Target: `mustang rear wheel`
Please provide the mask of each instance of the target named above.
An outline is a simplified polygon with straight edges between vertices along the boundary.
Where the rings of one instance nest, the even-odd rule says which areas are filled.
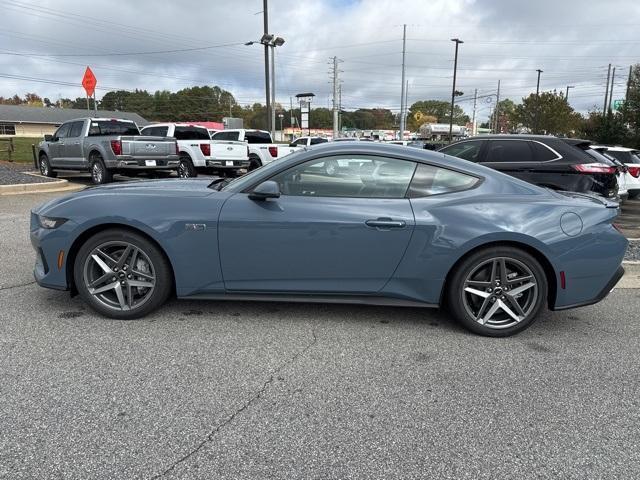
[[[118,319],[130,319],[142,317],[157,308],[166,301],[172,289],[171,272],[168,262],[157,246],[142,236],[126,230],[113,229],[101,232],[90,238],[80,249],[76,257],[74,267],[74,276],[76,287],[81,296],[93,309],[106,316]]]
[[[548,287],[545,273],[539,262],[525,251],[510,247],[496,247],[478,251],[462,262],[455,271],[448,285],[447,297],[450,310],[458,322],[471,331],[482,335],[498,337],[508,336],[524,330],[533,323],[546,300]]]

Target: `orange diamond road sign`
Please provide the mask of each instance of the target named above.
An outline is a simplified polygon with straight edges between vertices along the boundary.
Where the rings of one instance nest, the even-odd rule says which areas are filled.
[[[92,96],[94,94],[95,88],[97,84],[97,80],[91,69],[88,66],[83,77],[82,84],[88,96]]]

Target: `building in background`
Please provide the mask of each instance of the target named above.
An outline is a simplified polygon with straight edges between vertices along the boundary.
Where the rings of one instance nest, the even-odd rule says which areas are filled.
[[[85,109],[72,109],[37,107],[14,105],[0,105],[0,136],[37,137],[41,137],[47,134],[53,134],[59,125],[67,121],[88,116],[103,118],[118,118],[132,120],[139,126],[148,125],[148,121],[136,113],[130,112],[98,110],[89,112]]]

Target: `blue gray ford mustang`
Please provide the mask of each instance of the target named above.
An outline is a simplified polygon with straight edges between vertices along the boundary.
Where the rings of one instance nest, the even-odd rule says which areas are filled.
[[[618,212],[618,204],[584,195],[540,188],[488,168],[442,154],[390,145],[349,142],[319,145],[291,155],[232,181],[204,179],[141,181],[95,187],[48,202],[32,210],[30,239],[36,251],[35,278],[41,286],[79,293],[90,306],[105,316],[121,319],[139,318],[158,308],[173,293],[182,298],[335,302],[428,307],[445,306],[466,329],[487,336],[508,336],[529,327],[543,307],[558,311],[601,301],[623,275],[621,263],[628,243],[612,223]]]

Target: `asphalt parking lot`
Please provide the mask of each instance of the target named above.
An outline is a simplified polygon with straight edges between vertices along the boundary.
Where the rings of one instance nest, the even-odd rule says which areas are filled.
[[[156,314],[139,321],[115,321],[96,316],[77,298],[71,299],[67,293],[42,289],[33,284],[32,269],[33,256],[28,238],[28,209],[56,194],[1,197],[0,202],[0,389],[0,478],[446,478],[637,478],[640,467],[640,325],[640,290],[618,288],[601,304],[571,311],[545,314],[532,328],[513,338],[491,339],[471,335],[452,323],[444,312],[416,309],[307,304],[173,301]]]

